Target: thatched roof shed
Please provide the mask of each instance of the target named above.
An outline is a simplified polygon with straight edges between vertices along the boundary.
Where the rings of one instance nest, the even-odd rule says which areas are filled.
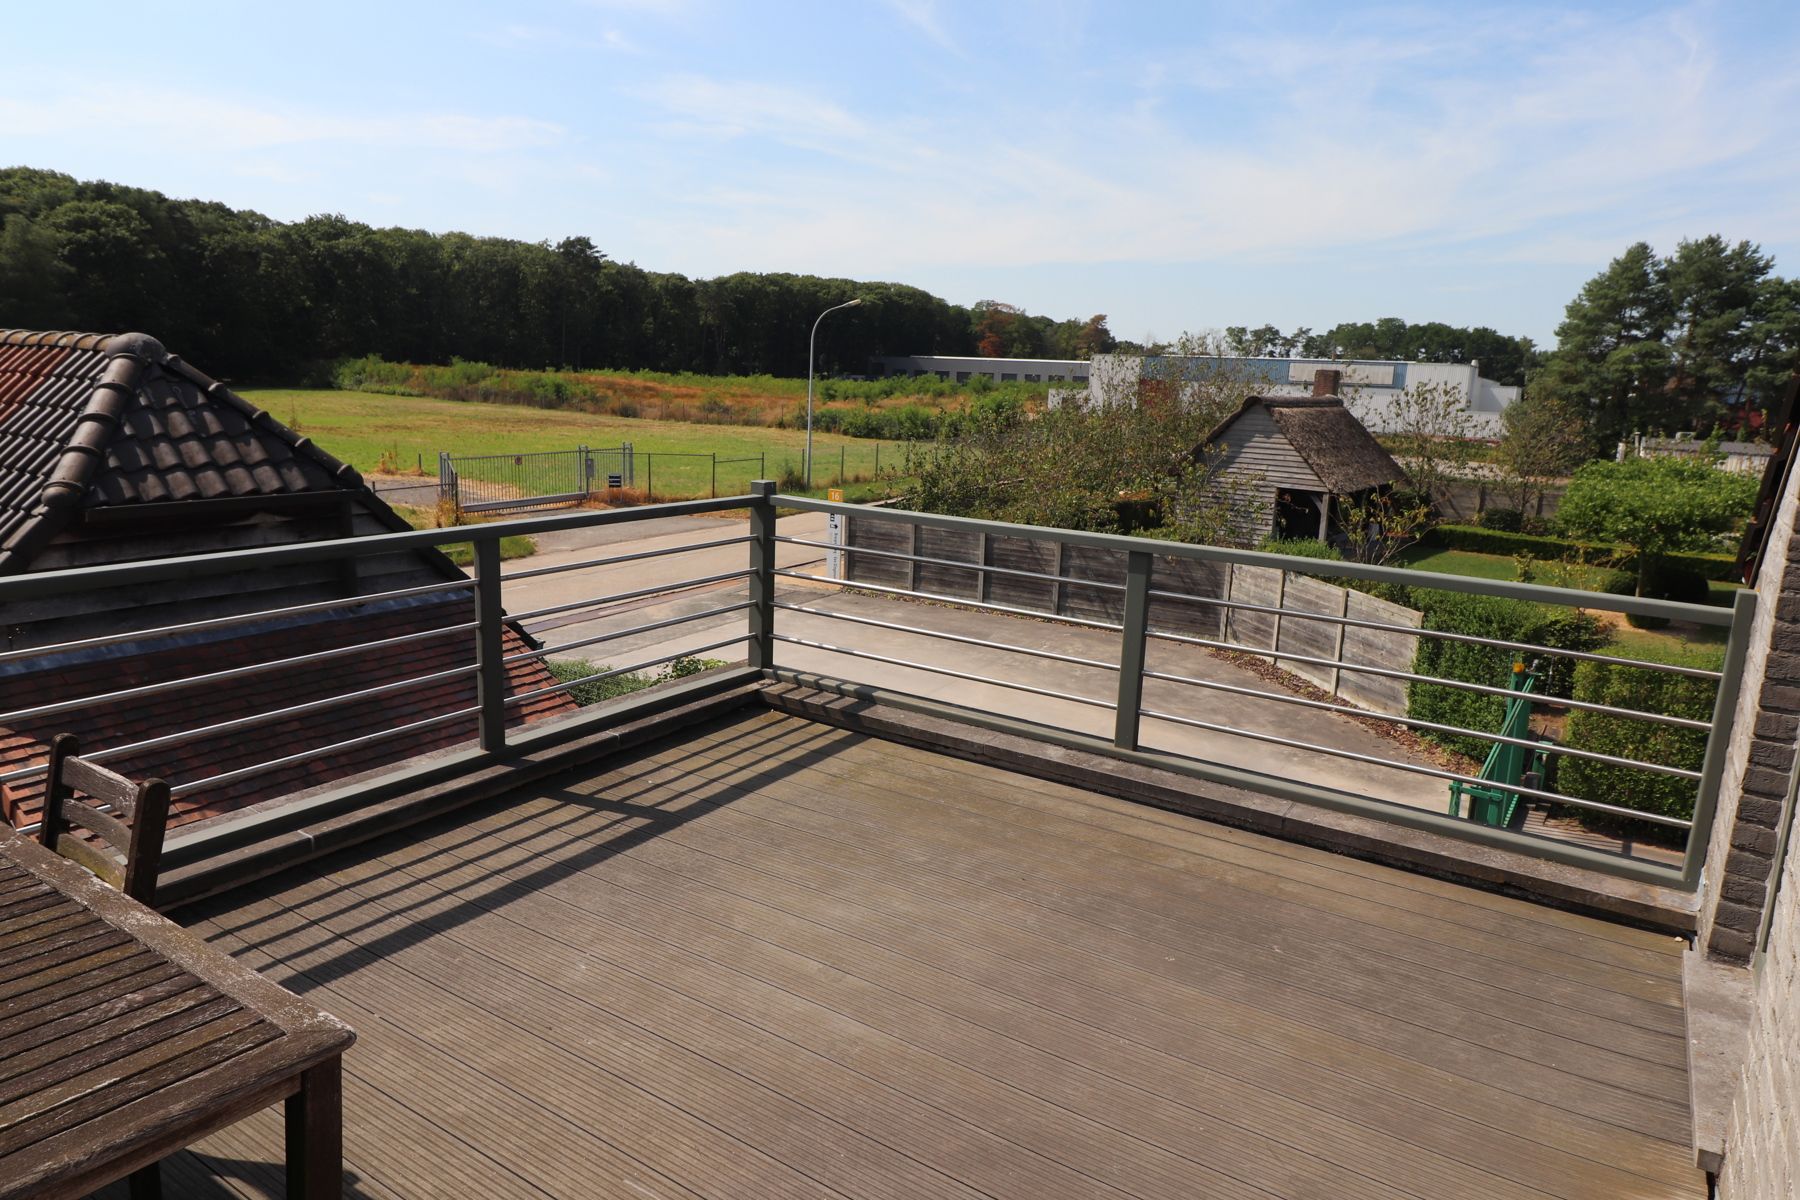
[[[1286,397],[1253,395],[1211,432],[1196,454],[1217,453],[1220,472],[1257,476],[1271,517],[1269,531],[1279,536],[1327,536],[1330,502],[1333,497],[1354,497],[1405,481],[1405,471],[1345,406],[1339,396]]]

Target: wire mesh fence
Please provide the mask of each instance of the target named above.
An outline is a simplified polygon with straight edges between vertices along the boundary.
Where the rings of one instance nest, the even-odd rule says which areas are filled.
[[[454,455],[446,452],[439,455],[439,501],[453,512],[468,514],[516,512],[581,504],[591,500],[628,499],[640,501],[711,498],[745,493],[754,479],[775,479],[791,491],[808,486],[805,450],[796,447],[718,452],[647,451],[627,442],[615,447],[576,447],[569,450],[491,455]],[[811,485],[837,488],[849,483],[899,478],[935,448],[912,443],[870,441],[815,448]]]

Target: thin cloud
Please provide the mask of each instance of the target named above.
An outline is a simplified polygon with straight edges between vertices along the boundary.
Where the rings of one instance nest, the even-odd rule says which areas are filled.
[[[177,143],[202,141],[218,151],[256,151],[308,145],[454,151],[482,154],[550,147],[562,142],[567,131],[556,123],[518,116],[485,116],[437,112],[375,117],[347,116],[302,109],[277,109],[235,102],[223,97],[159,89],[143,90],[116,89],[103,99],[84,96],[25,100],[0,98],[0,122],[12,128],[47,128],[65,134],[72,128],[100,131],[125,131]]]
[[[945,28],[936,4],[931,0],[888,0],[889,6],[907,23],[937,45],[962,57],[967,57],[966,48],[954,39]]]

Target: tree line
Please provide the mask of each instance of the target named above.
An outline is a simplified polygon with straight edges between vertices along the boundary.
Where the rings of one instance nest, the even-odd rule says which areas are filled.
[[[964,308],[907,285],[780,273],[741,273],[701,280],[613,261],[587,236],[550,243],[372,226],[331,214],[285,223],[247,210],[38,169],[0,169],[0,326],[151,332],[216,375],[291,380],[330,361],[372,355],[399,362],[442,363],[458,358],[517,368],[608,368],[795,377],[807,373],[805,332],[819,311],[855,296],[864,304],[834,317],[817,355],[823,374],[859,374],[880,354],[1000,354],[1079,358],[1114,346],[1104,315],[1057,321],[991,301]]]

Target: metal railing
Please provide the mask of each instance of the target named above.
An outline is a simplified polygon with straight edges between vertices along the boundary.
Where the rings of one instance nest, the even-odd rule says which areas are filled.
[[[473,578],[415,582],[418,573],[444,569],[421,557],[410,561],[407,586],[47,642],[0,653],[0,724],[41,738],[78,716],[120,719],[116,736],[89,736],[90,759],[160,763],[148,772],[169,776],[176,800],[202,798],[209,790],[334,756],[350,755],[460,723],[473,727],[480,756],[504,757],[518,749],[522,705],[602,680],[745,644],[750,636],[747,598],[647,620],[632,618],[633,604],[747,583],[750,537],[740,533],[520,569],[502,569],[500,541],[519,533],[537,534],[741,509],[750,501],[738,498],[606,511],[593,511],[0,578],[0,611],[56,612],[55,600],[108,592],[137,595],[215,577],[316,566],[321,580],[341,580],[338,563],[399,553],[472,542]],[[681,574],[649,586],[619,586],[618,575],[589,593],[509,614],[499,604],[505,584],[568,575],[597,571],[631,572],[654,560],[724,550],[744,546],[745,568]],[[206,742],[213,751],[267,743],[267,730],[315,720],[347,705],[399,701],[430,692],[433,711],[381,722],[381,709],[364,709],[371,725],[347,737],[288,735],[257,761],[216,763],[180,770],[181,758],[161,755]],[[523,666],[644,635],[675,636],[736,616],[743,626],[730,637],[708,636],[569,680],[518,675]],[[73,668],[104,681],[109,665],[175,657],[207,663],[206,648],[228,643],[232,651],[257,641],[249,661],[176,668],[148,681],[127,677],[47,698],[6,684]],[[287,692],[283,678],[297,672],[338,671],[366,663],[377,663],[354,684]],[[213,711],[184,725],[179,714],[196,699],[235,696],[230,716]],[[45,774],[41,761],[0,771],[0,784],[25,784]],[[542,643],[534,638],[586,622],[606,622],[604,630]],[[402,631],[372,630],[368,621],[400,619]],[[310,630],[331,644],[299,644]],[[563,720],[572,733],[585,724],[579,716]],[[408,756],[403,752],[376,757],[397,764]]]
[[[195,720],[191,726],[88,739],[95,759],[112,762],[228,737],[252,743],[260,730],[325,714],[335,706],[435,691],[439,708],[301,748],[287,742],[259,762],[222,761],[172,774],[178,799],[331,755],[344,755],[462,722],[475,731],[462,765],[507,757],[540,737],[521,724],[526,705],[613,676],[641,672],[681,658],[742,647],[742,678],[825,678],[912,706],[1086,750],[1654,882],[1691,887],[1698,879],[1720,785],[1755,597],[1741,591],[1730,609],[1355,564],[845,505],[774,494],[774,484],[758,480],[748,496],[527,518],[0,579],[0,610],[106,589],[145,589],[213,576],[341,562],[459,543],[474,544],[472,579],[431,581],[357,595],[78,638],[0,652],[0,725],[41,731],[82,710],[184,697],[281,677],[281,673],[389,655],[385,675],[329,695],[292,695],[266,708]],[[1181,602],[1579,662],[1611,663],[1714,685],[1710,719],[1581,699],[1531,696],[1530,704],[1706,736],[1698,766],[1639,752],[1566,745],[1406,712],[1382,712],[1228,674],[1219,678],[1169,660],[1169,654],[1241,653],[1279,664],[1314,656],[1234,639],[1225,620],[1216,638],[1159,626],[1152,602]],[[1727,631],[1721,669],[1512,641],[1180,591],[1158,584],[1157,562],[1231,563],[1317,577],[1392,583],[1695,622]],[[1234,765],[1196,749],[1183,730],[1454,785],[1480,784],[1541,804],[1655,824],[1687,836],[1680,865],[1610,854],[1576,841],[1478,824],[1406,804]],[[1544,780],[1497,782],[1451,763],[1255,726],[1238,713],[1249,702],[1400,730],[1545,751],[1556,757],[1679,780],[1696,791],[1692,818],[1647,811],[1558,790]],[[396,612],[442,605],[442,619],[423,627],[308,648],[274,637],[267,657],[36,701],[5,682],[56,664]],[[1118,577],[1098,578],[777,534],[777,509],[910,524],[926,530],[1045,540],[1118,555]],[[911,587],[855,581],[777,563],[783,545],[1079,589],[1110,598],[1107,613],[1070,614]],[[747,509],[748,530],[542,565],[501,566],[502,538]],[[926,677],[995,688],[1100,714],[1104,727],[1058,717],[1053,704],[1030,720],[934,699],[914,681]],[[576,679],[519,681],[522,667],[598,647],[618,648],[634,661]],[[1503,685],[1343,659],[1327,666],[1485,697],[1518,697]],[[702,570],[646,582],[640,573],[671,557],[710,552],[728,556]],[[1078,630],[1071,645],[1027,645],[1018,616]],[[946,603],[988,623],[953,628],[901,599]],[[888,684],[870,685],[853,668],[821,674],[794,665],[818,658],[869,665]],[[1032,666],[1012,679],[974,661],[988,650]],[[505,587],[559,588],[507,613]],[[0,771],[0,784],[31,780],[42,764]],[[873,636],[947,648],[949,653],[872,644]],[[831,603],[829,589],[864,593],[864,603]],[[450,658],[411,659],[408,648],[444,651]],[[572,737],[589,717],[561,719]],[[637,613],[679,599],[680,610]],[[590,586],[590,571],[612,572]]]
[[[1116,554],[1121,570],[1109,579],[1027,569],[974,559],[786,536],[778,541],[903,564],[949,576],[1030,581],[1107,597],[1109,620],[931,590],[800,571],[776,571],[781,578],[887,597],[926,600],[981,612],[1029,617],[1118,636],[1116,654],[1101,658],[950,632],[920,621],[885,620],[814,603],[777,602],[774,607],[819,621],[866,627],[1113,676],[1107,695],[1047,685],[1040,672],[1013,679],[927,653],[883,653],[829,636],[777,633],[774,640],[798,648],[1110,711],[1113,715],[1110,739],[1064,725],[1042,733],[1054,741],[1167,766],[1201,777],[1318,803],[1658,883],[1690,888],[1698,881],[1716,804],[1755,601],[1754,593],[1741,590],[1727,608],[1349,563],[829,503],[780,495],[782,507],[939,532],[1047,542]],[[1321,657],[1278,645],[1196,635],[1151,625],[1151,601],[1183,602],[1309,623],[1492,648],[1509,653],[1605,664],[1708,682],[1715,688],[1708,719],[1565,696],[1530,697],[1538,710],[1585,713],[1658,728],[1705,733],[1705,751],[1698,767],[1660,760],[1650,752],[1619,753],[1458,725],[1405,712],[1382,712],[1277,686],[1251,686],[1151,664],[1150,650],[1158,645],[1230,652],[1281,665],[1295,663],[1504,700],[1519,695],[1502,683],[1453,678],[1342,657]],[[1727,631],[1721,669],[1500,639],[1151,586],[1158,559],[1266,568],[1318,578],[1386,583],[1689,622]],[[1488,787],[1542,804],[1675,830],[1684,840],[1679,866],[1596,849],[1580,840],[1491,827],[1374,796],[1355,795],[1201,758],[1166,732],[1174,727],[1456,785]],[[1418,733],[1540,750],[1553,758],[1624,768],[1693,785],[1693,817],[1645,810],[1535,784],[1481,779],[1479,768],[1461,769],[1400,752],[1378,753],[1252,726],[1232,711],[1235,700],[1269,703]],[[1144,685],[1150,681],[1224,699],[1213,707],[1145,702]],[[973,700],[959,715],[966,720],[1012,728],[1022,721],[983,713]],[[905,696],[913,707],[950,707],[898,682],[884,691]],[[1156,729],[1158,747],[1145,747],[1146,728]]]

